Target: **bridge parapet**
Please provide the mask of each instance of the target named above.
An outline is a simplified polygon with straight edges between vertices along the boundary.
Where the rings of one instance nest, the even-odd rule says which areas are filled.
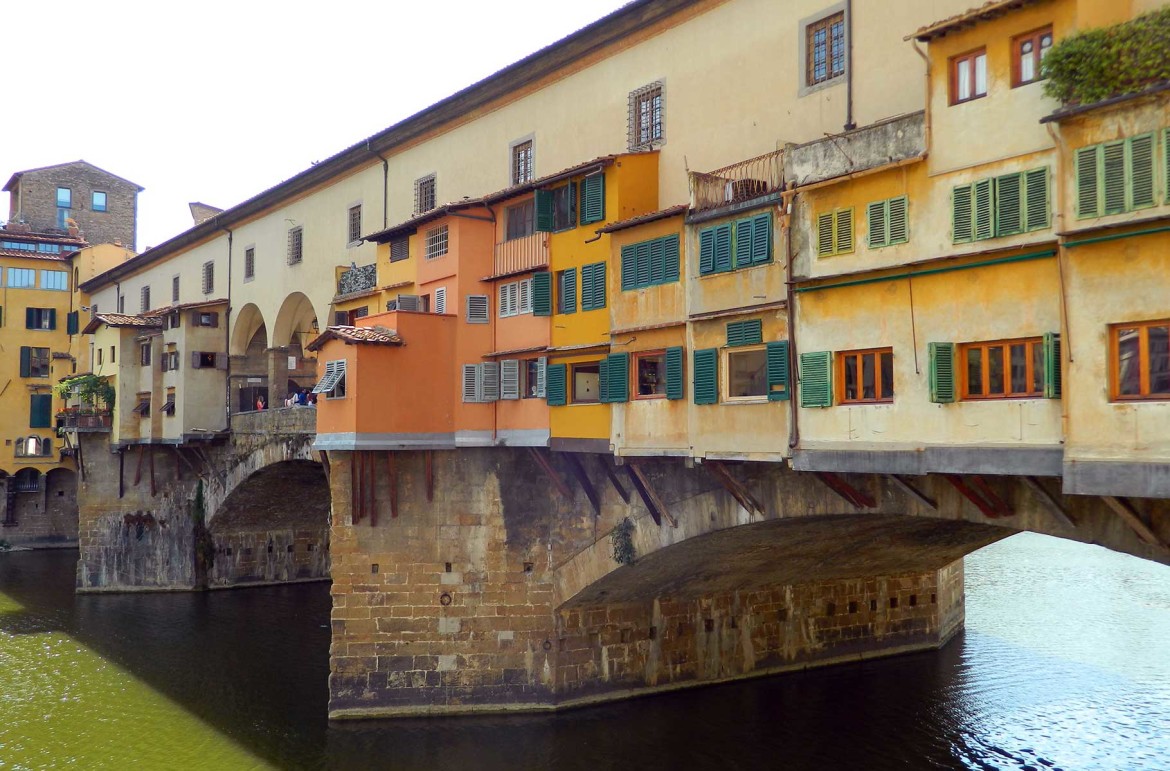
[[[230,425],[233,435],[240,436],[259,434],[264,435],[278,435],[282,436],[312,434],[316,434],[316,409],[309,407],[298,407],[282,408],[237,413],[232,415]]]

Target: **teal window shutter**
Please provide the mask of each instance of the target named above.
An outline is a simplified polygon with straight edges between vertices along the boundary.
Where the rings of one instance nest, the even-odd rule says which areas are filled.
[[[49,322],[48,323],[48,330],[54,330],[57,328],[56,323],[56,309],[51,308],[47,310]]]
[[[1127,142],[1130,190],[1129,209],[1138,209],[1153,206],[1155,202],[1154,185],[1154,167],[1153,148],[1154,138],[1151,133],[1130,138]]]
[[[995,195],[996,205],[996,236],[1014,235],[1023,231],[1023,192],[1021,184],[1021,175],[1017,173],[998,177],[995,180],[996,191]]]
[[[533,315],[538,316],[552,316],[552,274],[548,272],[538,272],[533,274],[532,281],[532,299]]]
[[[661,239],[655,239],[649,243],[649,272],[650,276],[649,280],[649,284],[660,284],[664,283],[665,277],[665,242]]]
[[[602,309],[606,307],[607,295],[607,265],[604,261],[594,264],[593,279],[593,290],[592,309]]]
[[[1078,149],[1075,154],[1075,159],[1077,186],[1077,218],[1099,217],[1099,161],[1100,145]]]
[[[800,361],[801,407],[831,407],[833,403],[832,394],[832,351],[827,351],[801,353]]]
[[[932,343],[928,343],[929,365],[929,383],[930,401],[934,403],[951,403],[956,401],[955,356],[956,345],[952,343]]]
[[[752,319],[727,323],[726,327],[727,335],[727,346],[731,347],[758,344],[762,342],[762,319]]]
[[[1025,218],[1025,226],[1028,231],[1048,228],[1050,223],[1049,178],[1047,167],[1028,171],[1023,173],[1026,205]]]
[[[608,355],[605,368],[608,376],[608,397],[606,401],[613,403],[620,403],[629,401],[629,353],[619,353]]]
[[[575,313],[577,309],[577,272],[575,267],[560,272],[560,285],[558,289],[559,298],[558,313],[565,314]]]
[[[714,262],[714,271],[718,272],[731,270],[733,266],[733,235],[731,222],[715,227]]]
[[[715,404],[718,400],[718,349],[711,348],[693,351],[693,365],[694,403],[698,405]]]
[[[593,264],[581,266],[580,273],[580,289],[581,311],[592,310],[593,283]]]
[[[636,246],[632,245],[622,246],[621,253],[621,287],[623,291],[627,291],[637,288],[636,265]]]
[[[707,228],[699,232],[699,271],[701,275],[709,274],[715,271],[715,228]]]
[[[952,202],[952,239],[954,243],[962,243],[971,241],[973,237],[973,189],[971,184],[953,187]]]
[[[537,190],[534,195],[535,205],[535,230],[539,232],[552,232],[554,228],[553,203],[553,195],[552,191],[544,190]]]
[[[1125,211],[1126,195],[1126,141],[1121,141],[1106,143],[1103,148],[1103,168],[1104,214],[1115,214]]]
[[[669,347],[665,352],[666,396],[668,400],[678,400],[684,398],[683,365],[683,347]]]
[[[1044,333],[1043,338],[1044,385],[1044,398],[1061,398],[1062,394],[1061,347],[1060,335],[1056,333]]]
[[[51,418],[52,394],[34,394],[30,396],[30,419],[29,426],[32,428],[47,428],[51,427]]]
[[[605,220],[605,177],[603,172],[583,178],[581,185],[580,223],[584,225],[599,222]]]
[[[768,342],[766,346],[766,369],[769,401],[781,401],[790,399],[789,374],[789,340]]]
[[[735,240],[734,259],[734,267],[745,267],[751,265],[753,228],[754,222],[752,218],[739,220],[732,224],[733,228],[733,236]]]
[[[547,365],[545,370],[546,382],[546,401],[549,406],[564,406],[567,402],[566,391],[566,364]]]
[[[870,248],[877,248],[887,246],[889,241],[887,222],[887,202],[883,201],[869,203],[866,208],[867,212],[868,244]]]
[[[19,376],[24,378],[31,377],[31,348],[27,346],[21,346],[19,357]]]
[[[33,329],[37,328],[36,309],[29,307],[26,310],[26,329]]]
[[[887,219],[888,241],[889,245],[908,243],[908,200],[906,196],[890,199],[887,203]]]
[[[763,264],[771,261],[772,253],[772,242],[773,222],[771,213],[765,213],[753,217],[751,249],[751,264]]]
[[[604,308],[606,303],[606,263],[600,262],[582,266],[581,271],[581,309],[584,311]]]
[[[743,336],[741,322],[728,322],[726,325],[726,345],[730,347],[734,347],[743,345]]]
[[[67,318],[67,334],[72,335],[78,334],[79,330],[79,311],[73,311],[68,313]]]
[[[651,242],[643,242],[637,245],[637,257],[636,278],[638,287],[643,288],[650,285],[651,281],[652,267],[652,249]]]
[[[599,380],[598,389],[598,401],[607,404],[610,400],[609,371],[609,361],[608,357],[603,357],[598,363]]]
[[[974,240],[982,240],[994,237],[995,192],[992,178],[977,180],[973,185],[974,211]]]
[[[664,259],[665,263],[664,282],[677,282],[680,277],[680,261],[679,238],[676,234],[662,239],[664,243]]]

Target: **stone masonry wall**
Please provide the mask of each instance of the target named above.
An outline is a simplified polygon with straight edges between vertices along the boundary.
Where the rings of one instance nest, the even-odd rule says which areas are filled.
[[[42,479],[44,488],[33,492],[19,492],[15,494],[13,512],[15,523],[4,523],[0,530],[0,539],[17,546],[43,547],[75,547],[78,540],[78,522],[75,474],[67,469],[55,469]],[[0,505],[4,505],[6,493],[5,484],[14,484],[14,480],[10,479],[0,481]]]
[[[137,187],[86,163],[74,162],[23,174],[20,179],[20,194],[13,192],[10,196],[10,219],[16,221],[18,213],[38,233],[57,227],[57,187],[68,187],[72,192],[72,206],[68,216],[77,222],[82,235],[91,245],[119,242],[131,249],[135,248],[136,234]],[[107,192],[107,210],[103,212],[92,211],[92,195],[94,191]],[[18,200],[23,211],[17,213]]]

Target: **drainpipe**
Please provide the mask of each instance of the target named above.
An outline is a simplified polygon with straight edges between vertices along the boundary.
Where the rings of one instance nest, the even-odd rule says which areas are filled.
[[[221,227],[228,235],[227,304],[224,323],[225,335],[225,350],[227,366],[225,377],[225,395],[226,399],[225,410],[227,421],[227,428],[230,428],[230,420],[232,412],[231,397],[230,320],[232,308],[231,302],[232,280],[232,261],[233,231],[229,228]],[[218,214],[215,218],[218,222]]]
[[[1066,356],[1069,363],[1073,363],[1074,359],[1071,337],[1069,333],[1067,294],[1065,278],[1067,258],[1067,250],[1065,246],[1065,239],[1062,235],[1058,240],[1056,257],[1058,272],[1060,299],[1060,327],[1062,356]],[[1066,199],[1066,176],[1064,172],[1066,144],[1055,123],[1046,123],[1046,128],[1056,147],[1056,167],[1054,171],[1056,178],[1056,194],[1055,199],[1060,207],[1064,206]],[[1061,396],[1062,437],[1067,437],[1069,420],[1068,399]],[[1063,208],[1058,208],[1053,218],[1063,218]],[[1060,232],[1064,227],[1057,227],[1054,222],[1054,232]]]
[[[924,115],[924,155],[929,155],[931,144],[931,95],[930,91],[931,65],[929,57],[920,47],[917,40],[912,40],[912,46],[916,53],[923,59],[925,66],[924,82],[925,86]]]
[[[844,125],[844,131],[853,131],[856,127],[853,118],[853,36],[852,13],[852,0],[846,0],[845,9],[845,15],[847,47],[846,77],[847,93],[847,108],[846,121]]]
[[[388,159],[371,147],[369,138],[367,138],[366,143],[368,151],[376,155],[382,161],[383,173],[383,219],[382,230],[388,228]]]
[[[796,391],[796,385],[798,377],[798,362],[796,325],[794,304],[795,300],[793,273],[793,262],[791,222],[796,192],[795,188],[784,192],[783,197],[782,225],[785,243],[786,261],[785,269],[787,302],[786,306],[789,346],[789,398],[790,422],[788,447],[791,452],[799,446],[800,438],[798,421],[799,407]]]

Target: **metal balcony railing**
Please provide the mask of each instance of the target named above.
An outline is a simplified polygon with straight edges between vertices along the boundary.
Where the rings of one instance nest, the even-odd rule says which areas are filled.
[[[495,245],[493,275],[504,275],[549,265],[548,233],[538,232],[529,236],[505,241]]]
[[[745,160],[711,172],[690,172],[689,178],[692,209],[698,211],[715,208],[757,198],[779,191],[783,188],[783,151],[776,151]]]

